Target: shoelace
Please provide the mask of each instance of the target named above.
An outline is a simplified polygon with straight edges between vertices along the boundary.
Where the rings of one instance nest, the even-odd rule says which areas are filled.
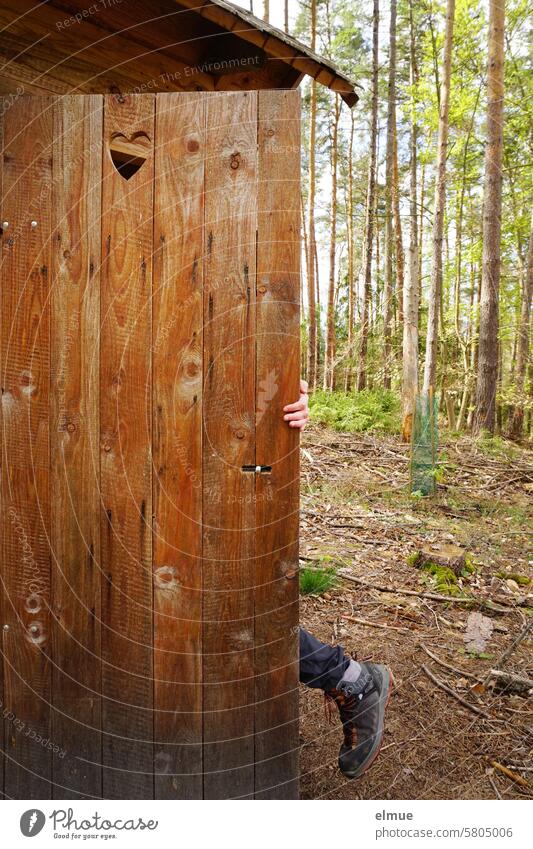
[[[335,724],[333,719],[334,715],[334,710],[333,705],[335,704],[335,700],[328,692],[324,691],[324,712],[327,723],[330,725]]]

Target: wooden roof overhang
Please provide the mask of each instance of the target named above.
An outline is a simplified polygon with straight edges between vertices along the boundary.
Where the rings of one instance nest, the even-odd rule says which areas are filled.
[[[224,0],[157,0],[48,0],[39,3],[34,0],[2,0],[0,11],[0,95],[39,94],[174,91],[214,91],[296,87],[306,74],[332,90],[338,92],[350,107],[357,103],[356,85],[332,64],[283,32]]]

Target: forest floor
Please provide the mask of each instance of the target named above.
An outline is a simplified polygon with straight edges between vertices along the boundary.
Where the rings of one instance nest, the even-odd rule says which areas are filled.
[[[531,533],[532,526],[533,452],[496,441],[492,450],[468,438],[443,439],[440,451],[441,468],[437,494],[431,498],[412,497],[408,492],[408,449],[397,437],[338,432],[313,424],[302,436],[301,566],[336,567],[339,583],[323,595],[301,597],[301,624],[325,642],[339,642],[354,656],[390,665],[396,685],[387,710],[385,735],[379,757],[362,779],[350,782],[336,769],[341,732],[337,716],[328,725],[322,692],[301,686],[301,797],[344,799],[440,799],[533,798],[533,699],[480,683],[533,614]],[[409,563],[419,549],[453,543],[466,549],[475,571],[458,579],[457,592],[476,597],[476,605],[436,600],[417,593],[435,593],[434,578]],[[483,651],[470,651],[466,644],[467,619],[476,609],[494,626]],[[532,631],[505,663],[505,670],[533,679]],[[340,576],[340,568],[366,586]],[[451,690],[446,693],[423,669]],[[474,708],[465,707],[454,693]],[[412,595],[397,592],[403,589],[414,591]]]

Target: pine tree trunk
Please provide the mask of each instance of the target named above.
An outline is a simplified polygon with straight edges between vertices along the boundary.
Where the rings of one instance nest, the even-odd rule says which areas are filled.
[[[355,119],[353,109],[351,113],[351,121],[349,151],[347,201],[347,240],[348,262],[348,343],[347,350],[348,360],[345,375],[345,391],[350,391],[352,382],[352,362],[354,346],[355,295],[354,264],[353,193],[353,150]]]
[[[426,183],[425,179],[426,169],[426,164],[424,160],[421,166],[420,189],[419,216],[419,228],[418,232],[419,236],[419,254],[418,258],[419,262],[418,272],[419,288],[419,301],[422,302],[422,264],[424,252],[424,238],[425,232],[424,223],[424,219],[426,196]]]
[[[498,374],[498,347],[500,267],[501,215],[503,135],[504,61],[503,51],[504,37],[504,4],[499,0],[490,0],[487,84],[487,140],[485,152],[484,208],[483,215],[483,250],[477,385],[476,390],[476,407],[474,417],[474,431],[478,433],[483,430],[494,435],[495,423],[495,408]]]
[[[358,365],[357,386],[358,391],[365,389],[367,382],[367,366],[368,330],[371,293],[372,253],[373,243],[374,209],[376,166],[378,94],[379,0],[373,0],[373,54],[372,87],[371,120],[370,149],[366,206],[364,266],[364,279],[363,302],[361,314],[361,340]]]
[[[417,185],[417,147],[418,129],[415,108],[415,87],[418,81],[418,73],[413,15],[413,4],[414,0],[410,0],[409,7],[410,37],[410,83],[412,91],[411,108],[410,149],[410,228],[407,278],[403,293],[403,369],[402,392],[402,437],[405,442],[410,442],[411,437],[415,398],[418,391],[418,342],[419,320],[419,279]]]
[[[481,269],[478,265],[477,272],[476,301],[473,332],[473,336],[470,361],[471,361],[471,373],[474,377],[477,373],[478,367],[479,333],[479,317],[481,297],[481,278],[482,276]],[[469,430],[473,430],[475,403],[472,403],[467,418],[467,426]],[[474,402],[475,400],[475,385],[473,385],[472,394]],[[476,384],[473,378],[471,383]]]
[[[517,343],[516,366],[516,376],[515,389],[518,400],[511,410],[509,432],[510,438],[517,439],[521,437],[523,427],[526,373],[530,352],[529,329],[530,324],[531,304],[533,293],[533,215],[532,218],[525,273],[523,279],[519,331]]]
[[[403,296],[405,272],[405,254],[403,245],[402,228],[400,213],[399,178],[398,165],[398,142],[396,116],[396,32],[395,30],[394,49],[394,71],[392,75],[394,91],[392,113],[393,135],[393,148],[392,183],[391,190],[392,196],[393,222],[395,238],[396,270],[396,290],[398,310],[398,321],[401,330],[403,319]]]
[[[324,389],[332,391],[335,387],[335,278],[337,198],[337,166],[338,152],[337,148],[338,138],[338,129],[340,114],[340,96],[335,94],[335,107],[332,131],[331,169],[331,195],[330,228],[329,280],[328,291],[326,338],[326,349],[324,369]]]
[[[314,221],[315,207],[315,157],[316,135],[316,82],[312,79],[311,84],[310,111],[309,143],[309,182],[308,205],[308,223],[309,243],[307,280],[308,288],[308,362],[307,371],[309,387],[312,391],[316,387],[317,367],[317,323],[315,290],[316,286],[315,263],[315,256],[316,250]],[[316,38],[316,0],[311,0],[311,48],[315,50]]]
[[[466,421],[466,413],[472,389],[472,384],[473,372],[472,368],[473,362],[472,355],[474,342],[475,322],[474,310],[475,288],[476,290],[475,281],[476,279],[474,262],[471,259],[470,268],[470,294],[468,320],[468,324],[463,347],[464,381],[463,386],[463,391],[456,426],[458,431],[462,430]],[[474,233],[472,223],[473,219],[472,214],[472,206],[469,192],[470,240],[470,245],[471,251],[474,238]]]
[[[302,237],[304,248],[305,268],[308,269],[309,265],[309,246],[305,212],[304,199],[301,194],[301,211],[302,233]],[[306,342],[302,342],[300,355],[301,357],[301,375],[307,380],[308,378],[307,371],[308,359],[307,361],[308,351],[308,338]],[[305,322],[305,310],[303,280],[303,275],[300,275],[300,304],[301,320]]]
[[[269,0],[263,0],[263,20],[268,23],[269,21]]]
[[[390,390],[391,386],[391,318],[393,291],[393,255],[394,251],[393,232],[393,206],[392,201],[394,138],[396,130],[395,121],[395,81],[396,59],[396,21],[397,7],[396,0],[391,0],[390,19],[390,33],[387,125],[386,150],[385,218],[385,273],[384,296],[384,328],[383,367],[383,385],[386,390]]]
[[[395,236],[396,258],[397,295],[398,309],[398,317],[400,329],[403,322],[403,293],[405,282],[405,253],[403,245],[402,227],[400,213],[399,181],[398,164],[398,143],[396,125],[396,120],[393,142],[393,176],[392,189],[393,219]]]
[[[444,225],[446,175],[446,161],[449,121],[449,104],[452,46],[455,9],[455,0],[447,0],[446,26],[440,99],[437,159],[432,240],[432,256],[431,279],[428,307],[428,317],[423,388],[424,394],[429,394],[430,387],[435,387],[438,343],[439,318],[442,296],[442,249]]]

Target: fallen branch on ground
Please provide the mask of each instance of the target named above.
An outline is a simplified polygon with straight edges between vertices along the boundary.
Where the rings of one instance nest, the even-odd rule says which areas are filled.
[[[487,777],[498,799],[502,798],[496,785],[490,773]]]
[[[407,589],[376,585],[350,575],[341,569],[337,572],[341,577],[347,580],[361,585],[373,590],[397,594],[409,595],[436,600],[440,602],[449,602],[459,604],[472,604],[489,610],[493,612],[503,613],[507,613],[515,609],[511,607],[498,606],[489,600],[477,599],[471,596],[467,597],[460,597],[450,596],[429,592],[416,591]]]
[[[521,676],[516,674],[496,669],[491,669],[487,676],[487,680],[495,680],[516,690],[524,690],[528,691],[533,690],[533,680]]]
[[[491,716],[465,700],[453,690],[433,675],[425,665],[422,665],[421,669],[432,682],[441,689],[453,697],[469,710],[488,719],[492,719]]]
[[[462,676],[474,679],[476,682],[480,682],[483,680],[473,674],[464,670],[455,667],[447,663],[441,659],[435,654],[428,649],[424,644],[420,643],[418,645],[433,659],[438,663],[445,668],[458,674]]]
[[[501,668],[518,646],[525,638],[529,633],[533,627],[533,615],[525,625],[517,636],[512,642],[510,646],[504,651],[500,657],[494,664],[491,671]],[[489,673],[483,682],[486,686],[491,676],[489,671]]]
[[[498,770],[504,774],[512,780],[525,788],[529,789],[529,785],[527,781],[521,776],[506,767],[498,762],[494,760],[490,760],[490,764],[493,768]]]
[[[345,614],[340,614],[340,618],[360,624],[372,627],[392,630],[404,632],[411,633],[411,629],[391,625],[372,622],[367,620],[355,617]]]

